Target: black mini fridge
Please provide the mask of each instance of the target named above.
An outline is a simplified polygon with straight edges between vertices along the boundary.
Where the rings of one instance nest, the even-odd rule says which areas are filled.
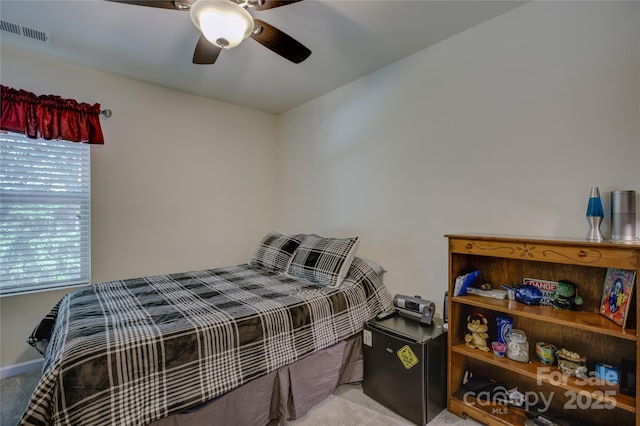
[[[391,410],[418,425],[426,425],[446,407],[447,365],[447,335],[442,326],[444,322],[439,318],[434,318],[431,325],[421,325],[418,320],[397,315],[383,320],[373,320],[365,323],[363,333],[364,374],[363,385],[364,393]]]

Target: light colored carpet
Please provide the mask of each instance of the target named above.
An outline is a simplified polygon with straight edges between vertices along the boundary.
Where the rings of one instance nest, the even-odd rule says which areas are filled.
[[[305,416],[297,420],[288,422],[293,426],[399,426],[410,426],[414,424],[381,405],[363,393],[361,384],[349,384],[340,386],[326,399],[315,407]],[[463,419],[452,414],[446,410],[444,410],[430,422],[428,426],[478,426],[478,422]]]
[[[0,380],[0,426],[15,426],[18,422],[22,414],[39,379],[41,371],[36,370]]]
[[[389,416],[335,395],[329,395],[324,401],[314,408],[305,416],[297,420],[290,421],[289,424],[296,426],[323,426],[327,425],[338,426],[349,426],[361,424],[372,425],[404,426],[412,424],[398,417]]]
[[[316,406],[306,416],[288,423],[292,426],[411,426],[410,422],[381,405],[363,393],[360,383],[339,386],[333,394]],[[0,426],[15,426],[19,420],[36,385],[40,374],[39,370],[0,380]],[[444,410],[431,422],[428,426],[478,426],[477,422],[462,419]]]

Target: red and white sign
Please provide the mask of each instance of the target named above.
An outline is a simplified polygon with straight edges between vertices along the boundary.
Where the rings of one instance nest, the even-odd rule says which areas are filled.
[[[541,304],[546,305],[551,305],[552,301],[551,297],[556,291],[557,286],[559,282],[538,279],[528,278],[523,278],[523,285],[531,285],[537,288],[541,291],[542,295]]]

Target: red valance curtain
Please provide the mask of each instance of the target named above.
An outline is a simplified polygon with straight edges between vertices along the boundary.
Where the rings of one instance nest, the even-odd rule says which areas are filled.
[[[64,99],[58,96],[50,95],[38,96],[28,91],[14,89],[0,84],[1,94],[0,119],[0,129],[24,134],[30,138],[57,139],[94,144],[105,144],[99,118],[100,112],[100,104],[90,105],[86,103],[80,103],[72,99]]]

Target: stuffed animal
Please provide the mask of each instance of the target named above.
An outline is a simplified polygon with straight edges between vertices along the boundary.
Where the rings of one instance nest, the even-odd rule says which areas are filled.
[[[479,313],[475,313],[468,316],[467,321],[467,329],[471,332],[465,335],[466,346],[479,349],[487,353],[490,350],[487,344],[488,334],[487,335],[488,327],[488,321],[486,317]]]
[[[576,285],[568,281],[559,281],[555,292],[551,296],[551,300],[552,304],[555,308],[569,310],[577,310],[579,306],[583,304],[583,298],[577,295]]]

